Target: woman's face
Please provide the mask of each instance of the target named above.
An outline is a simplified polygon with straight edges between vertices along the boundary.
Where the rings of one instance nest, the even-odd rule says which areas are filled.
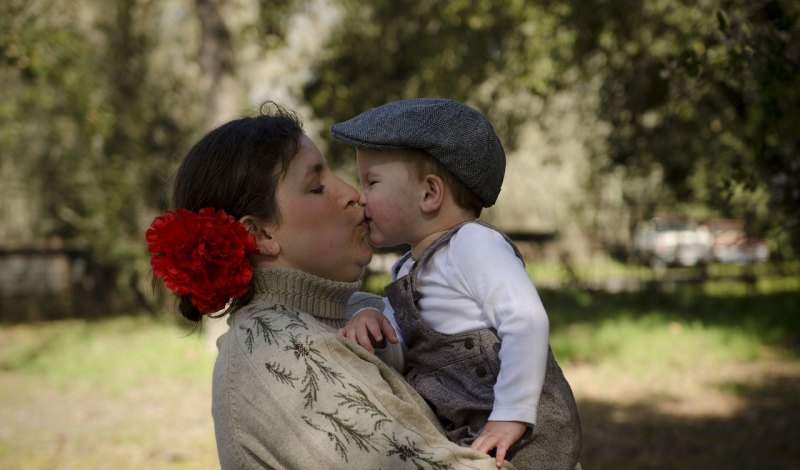
[[[291,161],[288,170],[276,189],[276,197],[281,220],[280,226],[271,231],[273,239],[279,244],[280,250],[274,265],[299,269],[318,276],[338,281],[356,281],[371,258],[372,252],[368,242],[368,226],[365,221],[363,208],[357,204],[359,196],[357,190],[332,173],[320,151],[308,137],[302,135],[298,152]]]

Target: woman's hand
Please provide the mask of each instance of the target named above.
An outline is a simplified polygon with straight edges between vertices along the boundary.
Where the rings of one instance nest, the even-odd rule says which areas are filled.
[[[499,469],[502,465],[508,450],[525,432],[527,427],[524,423],[513,421],[488,421],[478,438],[472,443],[471,448],[486,453],[496,448],[496,464]]]
[[[376,347],[381,349],[387,346],[385,341],[395,344],[399,342],[396,332],[387,318],[379,311],[373,308],[364,308],[356,313],[348,322],[345,326],[337,331],[339,335],[352,340],[356,342],[370,352],[374,353]]]

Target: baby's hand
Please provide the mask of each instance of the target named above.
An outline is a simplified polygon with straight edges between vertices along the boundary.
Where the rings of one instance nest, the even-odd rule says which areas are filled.
[[[507,451],[525,433],[527,426],[521,422],[511,421],[488,421],[478,438],[472,443],[471,448],[486,453],[496,448],[496,464],[499,469],[502,465]]]
[[[345,326],[337,331],[339,335],[355,341],[371,353],[375,352],[375,347],[382,348],[386,346],[384,338],[391,343],[395,344],[399,342],[396,332],[386,317],[379,310],[372,308],[366,308],[357,312],[348,322]]]

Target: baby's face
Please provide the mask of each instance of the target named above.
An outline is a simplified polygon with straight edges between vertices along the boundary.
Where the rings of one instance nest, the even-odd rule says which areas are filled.
[[[360,202],[365,206],[365,215],[370,228],[370,242],[377,247],[388,247],[415,242],[420,218],[420,203],[426,194],[422,182],[413,173],[404,150],[387,150],[357,149],[357,163],[362,190]]]

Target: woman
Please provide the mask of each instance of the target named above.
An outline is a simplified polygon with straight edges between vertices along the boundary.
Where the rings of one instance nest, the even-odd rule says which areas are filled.
[[[157,218],[147,236],[154,272],[181,297],[181,311],[188,319],[200,322],[203,314],[220,309],[230,300],[229,331],[218,339],[219,355],[214,369],[212,411],[220,460],[223,469],[256,468],[326,469],[347,468],[496,468],[492,457],[449,442],[428,405],[397,373],[358,345],[335,334],[346,322],[346,301],[361,286],[357,280],[372,256],[362,207],[357,204],[358,192],[331,172],[315,144],[303,133],[301,125],[293,114],[278,107],[273,113],[232,121],[210,132],[192,147],[178,168],[172,197],[176,212]]]

